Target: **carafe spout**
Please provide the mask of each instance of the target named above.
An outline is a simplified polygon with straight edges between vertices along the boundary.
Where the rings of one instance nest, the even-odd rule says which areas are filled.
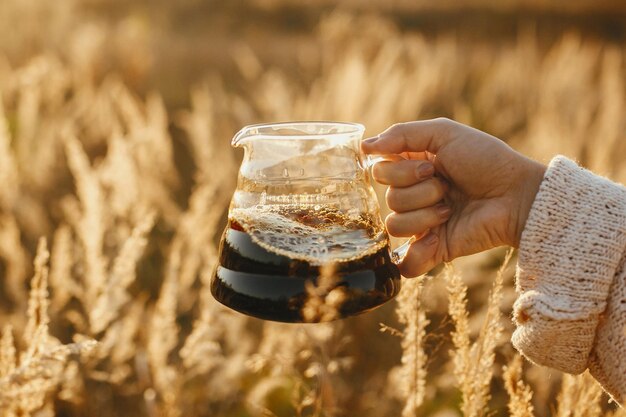
[[[237,132],[231,141],[231,146],[236,147],[241,147],[245,144],[247,137],[248,139],[251,135],[252,137],[250,126],[247,126],[243,128],[238,132]]]

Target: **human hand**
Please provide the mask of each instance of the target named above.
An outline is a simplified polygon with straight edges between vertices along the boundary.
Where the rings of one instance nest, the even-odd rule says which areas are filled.
[[[375,164],[372,177],[378,182],[390,186],[385,197],[392,212],[385,221],[389,233],[396,237],[416,237],[399,267],[404,276],[413,277],[424,273],[440,263],[502,245],[518,246],[527,217],[547,167],[518,153],[502,141],[481,131],[444,118],[395,124],[377,137],[364,140],[361,147],[366,154],[401,155]]]

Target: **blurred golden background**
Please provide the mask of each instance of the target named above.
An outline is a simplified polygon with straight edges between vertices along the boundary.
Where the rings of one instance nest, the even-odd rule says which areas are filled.
[[[387,1],[355,0],[177,0],[4,0],[0,1],[0,328],[0,416],[414,416],[558,415],[595,416],[620,414],[588,377],[562,378],[561,373],[517,362],[510,342],[510,309],[514,298],[512,266],[502,272],[503,288],[494,278],[506,252],[501,249],[458,260],[451,272],[432,271],[436,278],[408,283],[399,300],[360,317],[322,325],[280,325],[243,317],[216,304],[207,290],[241,155],[229,148],[230,137],[244,124],[285,120],[343,120],[363,123],[372,135],[397,122],[444,115],[488,132],[544,163],[559,152],[614,180],[626,182],[626,2],[614,0],[503,0]]]

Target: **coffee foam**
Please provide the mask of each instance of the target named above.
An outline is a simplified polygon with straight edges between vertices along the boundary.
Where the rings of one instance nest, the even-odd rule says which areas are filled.
[[[389,243],[381,223],[374,217],[367,215],[360,215],[354,218],[333,209],[317,206],[311,207],[299,205],[281,205],[279,206],[263,206],[231,209],[230,218],[241,226],[256,244],[273,253],[308,262],[313,265],[319,265],[331,262],[348,262],[375,253]]]

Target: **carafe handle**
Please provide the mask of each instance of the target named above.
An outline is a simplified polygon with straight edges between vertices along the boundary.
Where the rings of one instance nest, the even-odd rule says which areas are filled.
[[[386,160],[385,156],[379,155],[375,156],[369,155],[365,155],[365,164],[367,169],[372,169],[373,165],[379,162]]]
[[[396,249],[392,250],[391,257],[392,262],[397,265],[397,264],[401,263],[407,254],[411,244],[415,241],[415,237],[412,237],[398,247]],[[375,156],[369,155],[365,155],[365,163],[367,169],[372,169],[373,165],[379,162],[383,161],[387,159],[385,156],[379,155]]]
[[[407,254],[411,244],[415,241],[415,237],[412,237],[391,252],[391,259],[393,263],[397,265],[403,261]]]

